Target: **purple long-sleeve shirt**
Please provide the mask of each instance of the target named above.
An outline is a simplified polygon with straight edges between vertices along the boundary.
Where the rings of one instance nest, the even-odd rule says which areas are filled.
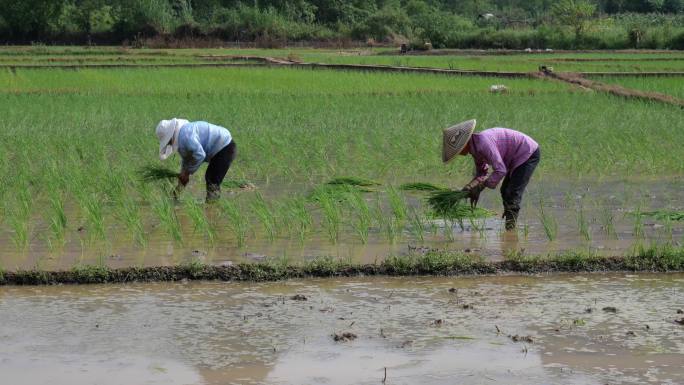
[[[474,159],[477,179],[484,181],[485,186],[494,189],[503,178],[513,172],[516,168],[529,159],[529,158],[539,147],[538,143],[528,136],[520,132],[505,128],[490,128],[477,133],[473,134],[470,140],[470,153]],[[487,176],[490,166],[493,170],[491,175]]]

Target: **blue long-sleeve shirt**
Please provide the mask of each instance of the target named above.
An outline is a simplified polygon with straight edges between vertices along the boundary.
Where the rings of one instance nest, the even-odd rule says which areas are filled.
[[[180,128],[178,139],[178,152],[182,159],[182,169],[187,171],[191,174],[198,170],[202,162],[208,162],[215,155],[232,141],[232,137],[230,133],[226,128],[203,121],[188,122]]]

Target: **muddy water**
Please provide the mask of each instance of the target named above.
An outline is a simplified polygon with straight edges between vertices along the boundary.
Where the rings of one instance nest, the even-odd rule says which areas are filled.
[[[90,286],[0,287],[0,369],[3,384],[321,384],[380,383],[386,371],[388,384],[478,384],[495,383],[518,384],[684,384],[684,327],[673,322],[684,316],[676,311],[684,307],[684,274],[658,275],[611,275],[520,277],[326,279],[257,284],[205,282]],[[356,340],[335,343],[332,333],[354,332]],[[514,341],[510,336],[531,337],[532,341]],[[304,295],[308,300],[292,300],[295,294]]]
[[[150,206],[141,206],[141,212],[146,215],[144,222],[148,244],[141,247],[112,214],[105,217],[108,228],[107,239],[103,241],[92,237],[86,221],[74,207],[68,213],[70,228],[64,246],[56,246],[47,241],[50,233],[46,219],[36,215],[32,224],[31,242],[27,251],[17,251],[13,244],[11,230],[0,231],[0,244],[5,245],[0,252],[0,267],[7,269],[39,267],[49,269],[69,268],[77,263],[103,263],[113,267],[136,265],[169,265],[197,258],[208,263],[229,263],[261,260],[267,257],[287,257],[295,259],[306,259],[322,256],[330,256],[362,262],[372,262],[390,255],[400,255],[432,249],[463,251],[480,254],[492,259],[500,259],[510,251],[522,249],[531,254],[542,254],[574,250],[581,250],[610,255],[623,255],[631,251],[637,243],[681,243],[684,235],[684,223],[644,218],[639,225],[631,213],[636,210],[646,211],[663,208],[676,210],[684,208],[683,184],[676,182],[584,182],[576,181],[550,182],[540,179],[531,185],[524,200],[518,233],[505,233],[500,217],[450,224],[438,219],[424,222],[423,240],[418,239],[410,221],[392,237],[377,222],[370,228],[368,242],[364,244],[354,230],[349,214],[344,217],[337,243],[333,243],[319,224],[318,211],[313,211],[316,223],[302,243],[296,235],[289,235],[286,227],[274,240],[269,240],[259,222],[253,217],[245,246],[239,247],[226,219],[220,216],[218,207],[207,207],[207,217],[216,223],[216,237],[213,243],[208,241],[205,235],[196,233],[182,206],[176,207],[183,232],[183,243],[173,241],[156,218],[152,216]],[[279,199],[292,193],[305,191],[308,187],[298,184],[256,184],[267,200]],[[487,190],[480,204],[498,215],[502,209],[498,191]],[[557,235],[552,242],[546,234],[541,211],[542,204],[546,214],[557,225]],[[417,208],[424,207],[424,194],[405,194],[407,204]],[[368,204],[374,208],[375,194],[367,194]],[[580,230],[580,211],[584,217],[586,232]],[[203,194],[198,184],[193,192],[199,198]],[[224,199],[235,199],[234,195],[226,194]],[[608,222],[614,229],[606,228]]]

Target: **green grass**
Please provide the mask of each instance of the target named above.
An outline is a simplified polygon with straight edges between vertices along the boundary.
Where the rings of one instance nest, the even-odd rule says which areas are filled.
[[[503,261],[487,261],[478,256],[448,252],[432,252],[422,255],[409,255],[389,257],[383,261],[370,264],[359,264],[346,259],[321,257],[308,261],[295,261],[285,258],[271,259],[256,263],[242,263],[231,266],[216,266],[207,264],[195,259],[174,266],[156,267],[131,267],[115,269],[102,265],[88,265],[78,264],[68,271],[49,271],[37,269],[9,271],[0,271],[0,284],[5,285],[9,284],[26,285],[69,283],[107,283],[143,281],[212,280],[243,281],[268,281],[307,277],[319,277],[384,275],[389,276],[438,275],[448,276],[457,275],[516,273],[530,274],[560,272],[593,272],[622,271],[671,272],[684,270],[684,251],[680,248],[665,246],[638,249],[634,254],[623,257],[604,257],[584,252],[568,252],[560,254],[543,256],[528,255],[518,252],[509,254]]]

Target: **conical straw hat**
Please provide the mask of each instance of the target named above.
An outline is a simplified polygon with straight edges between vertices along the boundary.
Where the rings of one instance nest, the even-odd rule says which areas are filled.
[[[443,149],[442,154],[443,162],[448,162],[461,152],[473,134],[476,124],[476,120],[472,119],[447,128],[443,130]]]

